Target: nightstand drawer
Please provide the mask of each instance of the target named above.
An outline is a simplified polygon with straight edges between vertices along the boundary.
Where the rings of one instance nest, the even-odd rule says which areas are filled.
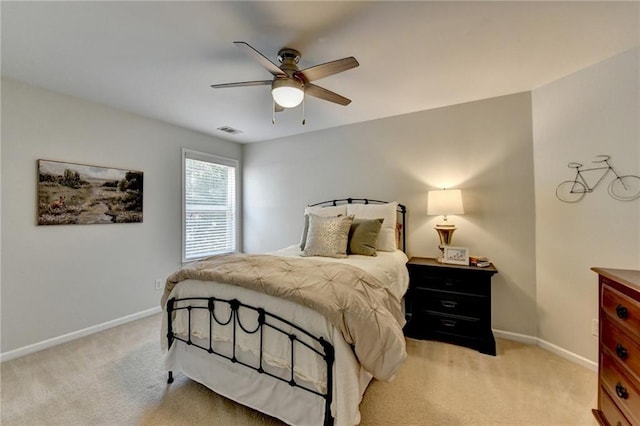
[[[410,268],[410,280],[415,283],[417,287],[427,287],[435,290],[452,291],[471,294],[482,295],[488,295],[489,290],[488,281],[481,281],[479,284],[474,277],[463,274],[452,274],[449,276],[442,276],[430,270],[426,270],[423,268],[418,268],[414,269]]]
[[[476,318],[465,317],[457,316],[441,315],[434,313],[429,313],[423,312],[418,315],[421,318],[420,323],[425,327],[432,331],[441,333],[452,334],[463,336],[482,336],[485,328],[480,319]]]
[[[487,308],[490,302],[486,296],[482,296],[441,291],[437,291],[418,287],[413,290],[412,299],[415,300],[423,311],[432,311],[442,313],[476,318],[487,317]]]

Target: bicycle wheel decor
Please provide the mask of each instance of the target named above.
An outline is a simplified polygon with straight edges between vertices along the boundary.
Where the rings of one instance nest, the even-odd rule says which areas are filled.
[[[574,203],[580,201],[585,195],[588,191],[584,184],[577,181],[571,180],[569,181],[565,181],[559,184],[556,190],[556,195],[559,200],[568,203]]]
[[[618,177],[611,182],[608,188],[608,191],[611,197],[621,201],[629,201],[634,200],[640,197],[640,177],[633,175],[625,175]]]

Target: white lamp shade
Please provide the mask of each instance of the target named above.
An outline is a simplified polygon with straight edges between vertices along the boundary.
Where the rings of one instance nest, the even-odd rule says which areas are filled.
[[[285,108],[292,108],[298,106],[302,101],[304,97],[304,93],[301,82],[293,78],[283,79],[275,79],[272,84],[272,95],[275,102],[279,105]]]
[[[448,190],[436,190],[428,192],[428,196],[427,215],[441,215],[445,216],[447,215],[464,214],[461,194],[461,190],[446,189]]]

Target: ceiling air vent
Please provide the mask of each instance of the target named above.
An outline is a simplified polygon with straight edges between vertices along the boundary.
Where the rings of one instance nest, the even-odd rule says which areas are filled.
[[[238,134],[243,132],[239,130],[228,126],[223,126],[216,129],[230,134]]]

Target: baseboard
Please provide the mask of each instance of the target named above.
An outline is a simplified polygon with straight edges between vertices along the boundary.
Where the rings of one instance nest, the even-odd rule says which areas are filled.
[[[537,346],[571,362],[582,366],[593,371],[597,371],[598,367],[597,363],[558,346],[539,338],[531,336],[501,330],[497,330],[493,330],[495,337],[516,341],[523,343]]]
[[[518,333],[510,332],[501,330],[493,329],[494,337],[515,341],[531,345],[538,345],[538,339],[535,337]]]
[[[584,367],[594,371],[598,371],[598,364],[595,362],[576,354],[569,351],[544,340],[538,338],[538,346],[561,357]]]
[[[100,324],[70,333],[16,349],[4,353],[0,353],[0,362],[3,362],[43,350],[64,343],[71,341],[105,330],[161,312],[160,306],[123,317]]]

